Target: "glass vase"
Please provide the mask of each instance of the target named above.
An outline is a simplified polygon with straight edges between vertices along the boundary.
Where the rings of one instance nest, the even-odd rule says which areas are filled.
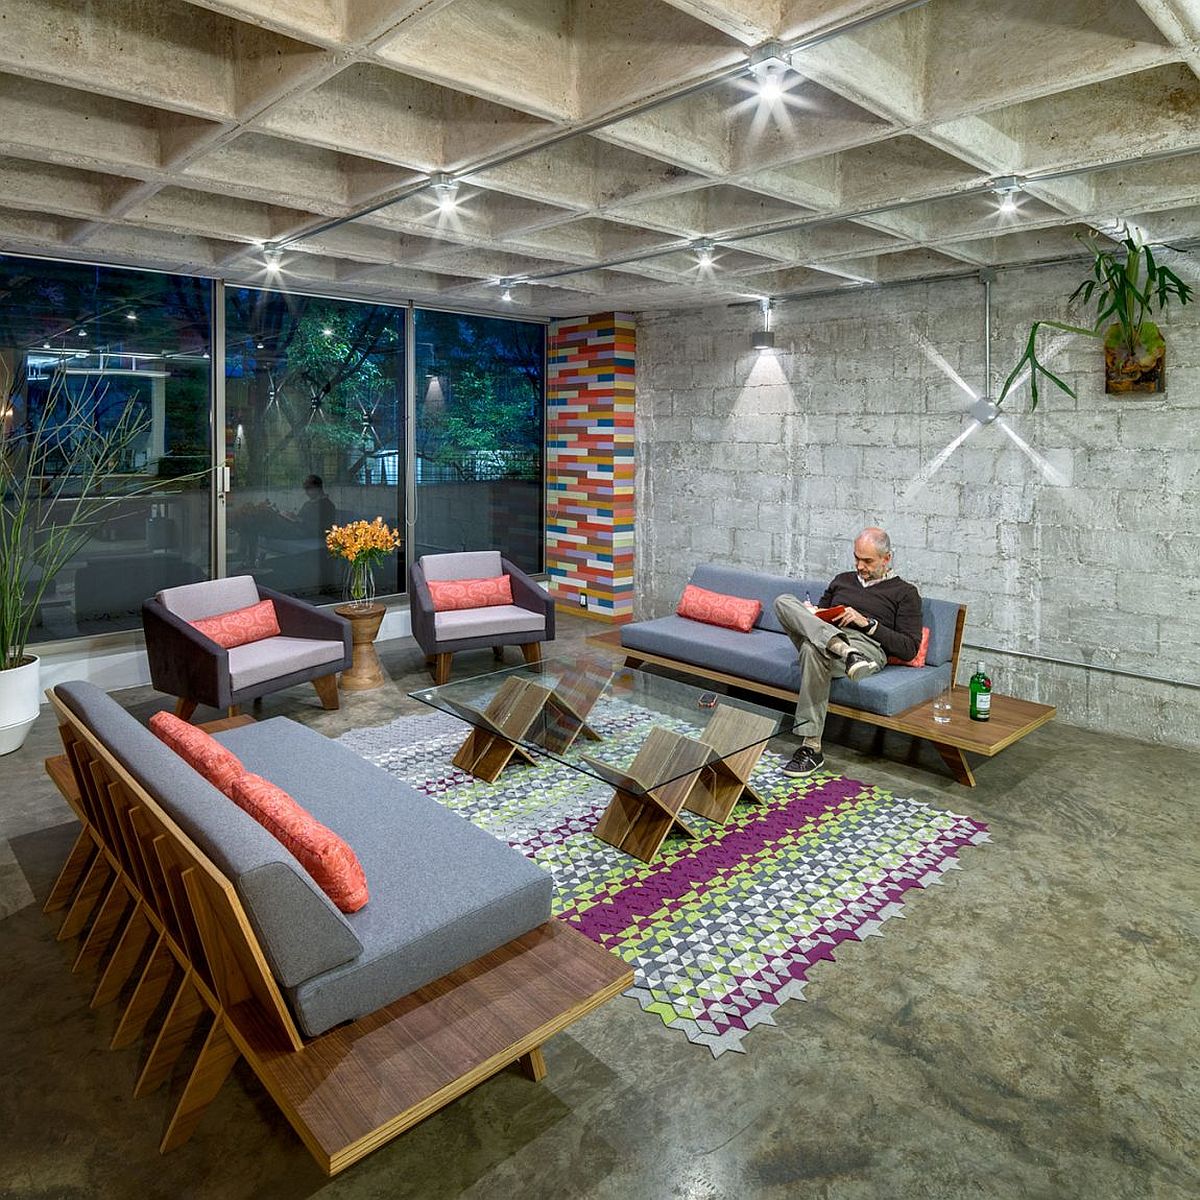
[[[371,562],[367,560],[349,562],[344,593],[346,602],[351,606],[357,608],[367,608],[374,603],[376,592],[375,578]]]

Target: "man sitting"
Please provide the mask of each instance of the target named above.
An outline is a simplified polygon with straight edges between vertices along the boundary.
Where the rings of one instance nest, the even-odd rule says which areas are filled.
[[[794,731],[803,737],[802,744],[782,770],[790,776],[807,776],[825,765],[820,743],[827,714],[831,678],[845,676],[857,680],[880,671],[890,655],[906,662],[916,656],[921,638],[922,601],[916,587],[900,578],[892,568],[893,557],[889,535],[878,527],[865,528],[854,542],[855,570],[838,574],[828,585],[817,606],[785,594],[775,600],[775,611],[799,653],[801,676]],[[844,610],[829,623],[815,615],[816,611],[844,605]]]

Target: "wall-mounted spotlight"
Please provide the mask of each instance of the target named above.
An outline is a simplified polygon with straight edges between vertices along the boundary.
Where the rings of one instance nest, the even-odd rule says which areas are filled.
[[[1012,214],[1017,212],[1018,206],[1017,196],[1022,192],[1022,184],[1019,178],[1015,176],[1006,176],[995,179],[992,183],[993,192],[1000,200],[999,212],[1006,214]]]
[[[698,239],[692,245],[697,253],[697,261],[700,269],[710,269],[714,264],[715,243],[709,239]]]
[[[759,96],[762,100],[773,104],[781,98],[785,90],[788,72],[791,65],[790,55],[781,42],[772,40],[755,47],[748,56],[748,63],[751,74],[756,82]]]
[[[433,190],[438,209],[444,213],[452,212],[457,205],[458,182],[446,173],[434,173],[430,179],[430,185]]]
[[[760,310],[762,314],[763,328],[752,333],[751,346],[760,353],[773,351],[775,347],[775,336],[770,327],[772,308],[772,303],[770,299],[765,297],[760,300]]]

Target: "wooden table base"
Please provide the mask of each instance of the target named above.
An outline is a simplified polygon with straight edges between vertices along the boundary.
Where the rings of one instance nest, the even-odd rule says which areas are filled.
[[[369,690],[382,686],[386,681],[374,643],[387,608],[382,604],[374,604],[364,607],[347,604],[335,607],[334,612],[351,622],[352,640],[352,663],[350,668],[341,675],[340,686],[343,691]]]

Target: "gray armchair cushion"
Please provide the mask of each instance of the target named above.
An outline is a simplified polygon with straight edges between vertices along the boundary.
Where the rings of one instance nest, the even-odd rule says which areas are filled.
[[[289,996],[301,1028],[312,1037],[341,1022],[367,1014],[545,922],[551,915],[552,880],[550,875],[502,842],[345,748],[294,722],[278,718],[217,735],[247,766],[287,791],[315,817],[345,838],[356,851],[366,874],[371,899],[363,909],[345,918],[364,945],[360,956],[290,990]]]
[[[474,637],[503,637],[508,634],[543,631],[546,623],[544,615],[513,605],[497,605],[482,608],[437,612],[434,616],[435,637],[440,641]]]
[[[288,637],[280,635],[228,649],[229,671],[232,691],[236,693],[272,680],[328,663],[331,670],[340,669],[344,655],[343,642]]]
[[[104,692],[83,681],[57,685],[56,694],[83,721],[234,885],[275,976],[284,987],[293,986],[356,958],[362,948],[358,935],[282,844],[183,761]]]
[[[421,556],[419,563],[426,580],[441,581],[469,579],[494,578],[502,574],[501,553],[495,550],[450,553]]]
[[[232,611],[258,603],[260,597],[253,576],[244,575],[169,588],[157,593],[156,598],[166,610],[188,622]]]

